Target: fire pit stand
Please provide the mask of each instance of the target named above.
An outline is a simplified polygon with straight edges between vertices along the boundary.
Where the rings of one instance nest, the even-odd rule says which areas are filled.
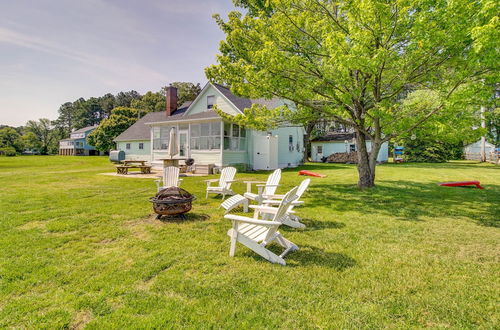
[[[192,206],[192,201],[196,199],[196,197],[185,190],[181,188],[177,187],[168,187],[163,189],[156,194],[156,196],[150,198],[150,202],[153,203],[153,208],[157,216],[157,220],[164,216],[171,218],[179,217],[185,219],[185,214],[191,210]]]

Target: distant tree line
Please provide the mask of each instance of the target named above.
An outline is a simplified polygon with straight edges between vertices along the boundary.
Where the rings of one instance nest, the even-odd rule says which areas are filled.
[[[98,150],[107,151],[113,148],[113,139],[120,134],[148,112],[165,110],[165,86],[160,91],[156,92],[149,91],[143,95],[133,90],[126,92],[120,92],[115,95],[108,93],[100,97],[80,98],[75,101],[62,104],[58,110],[58,118],[54,120],[43,118],[36,120],[29,120],[25,126],[15,127],[0,125],[0,154],[13,155],[23,152],[29,152],[43,154],[57,154],[60,140],[68,137],[72,131],[90,126],[99,126],[89,137],[89,142],[95,146]],[[181,104],[194,99],[201,90],[200,85],[187,82],[175,82],[169,85],[178,88],[178,103]]]

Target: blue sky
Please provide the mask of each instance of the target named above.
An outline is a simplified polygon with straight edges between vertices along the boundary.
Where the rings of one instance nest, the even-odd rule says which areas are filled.
[[[12,1],[0,1],[0,123],[15,126],[23,125],[27,120],[42,118],[56,119],[59,106],[66,101],[73,101],[80,97],[100,96],[108,92],[115,94],[120,91],[134,90],[143,93],[149,90],[155,91],[172,81],[185,81],[205,83],[204,68],[215,62],[219,42],[224,36],[212,18],[212,14],[219,13],[226,17],[228,12],[234,9],[231,0],[84,0],[80,1],[58,0],[16,0]]]

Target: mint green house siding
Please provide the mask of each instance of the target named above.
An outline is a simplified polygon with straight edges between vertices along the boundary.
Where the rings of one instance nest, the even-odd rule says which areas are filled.
[[[225,150],[223,153],[223,162],[225,165],[238,164],[243,164],[250,165],[248,151],[231,151]]]
[[[208,85],[200,94],[191,105],[189,109],[189,114],[194,114],[207,111],[209,109],[208,100],[208,96],[213,97],[213,104],[217,106],[221,110],[231,115],[235,115],[241,113],[241,112],[236,109],[227,98],[226,98],[216,89],[212,85]]]
[[[151,145],[150,141],[146,140],[147,141],[122,141],[116,142],[117,146],[117,150],[121,150],[125,152],[127,160],[140,160],[151,161]],[[127,148],[127,144],[128,144],[130,148]],[[140,148],[142,143],[142,149]]]
[[[303,154],[303,129],[299,127],[283,127],[267,132],[256,131],[249,129],[244,129],[235,124],[225,123],[214,109],[215,107],[230,115],[243,114],[244,110],[254,104],[264,105],[271,109],[285,104],[280,100],[250,99],[237,96],[224,86],[208,83],[193,102],[184,104],[174,111],[154,112],[147,114],[114,140],[117,144],[117,149],[125,152],[127,159],[138,159],[150,161],[153,166],[159,168],[163,166],[163,159],[168,158],[167,151],[172,127],[176,135],[178,150],[176,157],[181,164],[188,158],[193,158],[196,164],[204,165],[213,164],[220,166],[243,164],[250,169],[270,169],[280,167],[296,166],[302,162]],[[143,148],[139,150],[139,143],[143,143]]]
[[[279,128],[272,133],[278,136],[278,165],[280,168],[287,167],[293,167],[297,166],[301,164],[303,160],[304,144],[303,137],[304,139],[304,128],[296,126],[298,127],[285,127]]]

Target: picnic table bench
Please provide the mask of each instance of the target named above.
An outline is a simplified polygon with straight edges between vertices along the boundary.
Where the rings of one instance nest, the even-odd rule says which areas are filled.
[[[150,174],[151,172],[151,166],[144,164],[147,162],[138,160],[135,161],[131,160],[124,160],[121,165],[117,165],[116,167],[117,171],[117,174],[127,175],[129,170],[129,169],[133,169],[137,168],[140,169],[141,173],[144,174]]]

